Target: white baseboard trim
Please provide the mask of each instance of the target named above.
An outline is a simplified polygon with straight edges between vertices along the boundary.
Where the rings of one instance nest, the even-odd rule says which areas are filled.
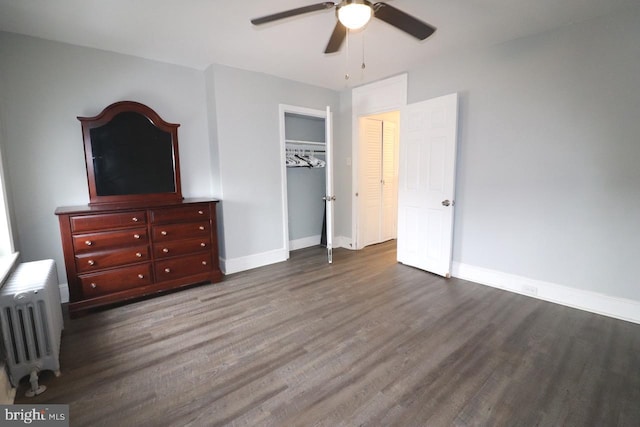
[[[228,259],[220,258],[220,266],[223,274],[231,274],[283,261],[287,260],[289,257],[288,251],[283,248],[280,249],[242,257]]]
[[[289,241],[289,250],[294,250],[301,249],[314,246],[320,246],[321,236],[316,234],[316,236],[312,236]]]
[[[454,262],[452,266],[452,275],[458,278],[524,295],[559,304],[635,323],[640,324],[640,301],[614,297],[594,292],[529,278],[466,264]]]
[[[220,258],[220,266],[223,274],[231,274],[275,263],[285,261],[290,258],[288,252],[284,248],[267,252],[231,259]],[[320,239],[320,235],[290,241],[290,250],[294,250],[312,246],[319,245]],[[334,248],[342,247],[349,249],[353,249],[351,245],[351,238],[342,236],[336,236],[334,242]]]

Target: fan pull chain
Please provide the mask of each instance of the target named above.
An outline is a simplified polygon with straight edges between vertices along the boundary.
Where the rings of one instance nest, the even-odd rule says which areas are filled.
[[[350,76],[348,72],[349,62],[349,34],[350,30],[348,29],[347,28],[346,33],[345,42],[346,40],[345,59],[346,63],[345,64],[345,80],[349,80]]]
[[[361,66],[362,72],[363,78],[364,76],[364,71],[366,67],[365,60],[365,34],[363,31],[362,36],[362,62]]]

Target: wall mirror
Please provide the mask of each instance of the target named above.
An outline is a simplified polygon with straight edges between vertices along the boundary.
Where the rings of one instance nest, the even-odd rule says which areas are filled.
[[[109,105],[96,117],[78,117],[82,125],[86,165],[90,199],[90,204],[119,204],[129,202],[162,202],[182,200],[180,180],[177,129],[180,125],[166,122],[153,110],[146,105],[130,101],[122,101]]]

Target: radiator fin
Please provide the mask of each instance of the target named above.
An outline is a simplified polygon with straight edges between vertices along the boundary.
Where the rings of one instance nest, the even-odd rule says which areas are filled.
[[[6,316],[8,324],[8,330],[11,340],[9,346],[13,351],[13,361],[10,361],[14,364],[17,364],[20,360],[18,351],[19,353],[18,345],[15,334],[16,328],[14,324],[12,313],[12,309],[8,306],[5,310],[6,312]],[[7,329],[4,326],[4,321],[3,324],[3,330]]]
[[[46,306],[44,301],[40,300],[38,302],[38,306],[41,324],[43,325],[43,332],[49,329],[46,313]],[[50,339],[49,334],[44,333],[43,336],[44,347],[45,355],[50,356],[52,353],[51,343]]]
[[[20,327],[19,332],[22,339],[23,346],[24,352],[24,360],[27,361],[31,360],[30,357],[30,351],[31,346],[29,345],[29,341],[27,335],[27,331],[25,327],[24,315],[24,311],[20,307],[17,311],[19,320],[19,325]]]

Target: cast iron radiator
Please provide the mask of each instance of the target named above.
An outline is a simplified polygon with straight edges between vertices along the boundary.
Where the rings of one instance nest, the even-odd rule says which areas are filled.
[[[60,373],[59,356],[63,319],[56,267],[54,260],[43,260],[34,262],[20,263],[0,290],[0,321],[2,332],[2,349],[5,354],[10,381],[15,388],[24,376],[30,375],[31,390],[27,392],[27,396],[41,394],[46,388],[38,385],[38,373],[43,370],[53,370],[57,377]]]

